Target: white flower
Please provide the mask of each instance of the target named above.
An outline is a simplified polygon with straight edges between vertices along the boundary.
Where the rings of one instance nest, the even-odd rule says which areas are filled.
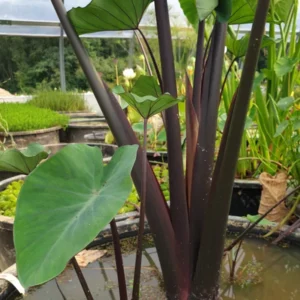
[[[126,79],[130,80],[135,78],[136,76],[136,74],[132,68],[128,68],[123,71],[123,75]]]
[[[228,53],[227,52],[227,47],[225,46],[224,50],[224,54]]]

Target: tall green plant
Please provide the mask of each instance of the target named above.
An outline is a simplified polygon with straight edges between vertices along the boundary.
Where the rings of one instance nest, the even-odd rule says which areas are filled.
[[[201,89],[195,90],[188,83],[187,108],[187,140],[188,144],[187,161],[192,176],[184,177],[177,105],[170,107],[164,112],[167,132],[170,190],[170,210],[166,205],[165,200],[149,164],[146,168],[147,189],[141,189],[144,169],[144,154],[141,147],[137,154],[137,159],[132,171],[133,180],[140,195],[146,190],[146,213],[155,241],[161,265],[168,299],[217,299],[220,268],[224,245],[224,239],[236,164],[260,48],[270,1],[262,0],[258,3],[243,72],[238,92],[234,96],[226,123],[216,166],[214,164],[215,142],[225,41],[226,27],[225,16],[229,17],[228,8],[229,0],[218,1],[213,7],[211,1],[197,0],[199,27],[204,26],[203,20],[215,8],[218,17],[213,28],[210,45],[205,55],[203,40],[203,30],[199,30],[198,35],[196,66],[197,73],[194,77],[194,87],[201,85]],[[35,257],[34,265],[27,263],[34,261],[25,244],[32,245],[27,239],[36,235],[30,233],[37,228],[45,228],[54,213],[50,208],[48,217],[28,220],[27,213],[37,214],[41,204],[36,200],[33,208],[21,198],[17,213],[15,232],[15,240],[17,247],[17,260],[22,281],[27,286],[45,281],[62,270],[67,260],[88,243],[96,233],[96,212],[100,213],[104,209],[101,205],[101,187],[106,186],[106,174],[97,169],[101,155],[77,152],[74,158],[64,151],[43,168],[50,168],[59,167],[58,161],[65,155],[78,175],[78,188],[85,182],[90,187],[87,180],[91,180],[94,189],[84,189],[89,196],[85,206],[81,193],[75,192],[76,205],[69,210],[66,224],[59,223],[59,237],[57,232],[52,232],[51,241],[58,240],[51,246],[46,243],[34,243],[35,247],[41,247],[38,259]],[[149,2],[134,0],[121,3],[115,0],[108,2],[93,0],[94,6],[70,11],[68,20],[65,8],[60,0],[51,0],[63,26],[119,146],[138,143],[136,138],[121,108],[116,99],[101,80],[92,66],[74,28],[83,33],[82,29],[89,25],[89,13],[101,16],[91,25],[93,31],[113,29],[136,29],[143,12]],[[161,93],[158,98],[162,98],[169,93],[175,100],[177,97],[176,81],[167,0],[155,0],[155,6],[161,62]],[[25,182],[20,196],[29,196],[39,181],[38,172],[44,170],[40,167],[31,175],[32,183]],[[59,186],[64,197],[65,188],[60,186],[66,182],[69,189],[71,182],[69,164],[62,164],[64,172],[60,172],[62,179]],[[57,254],[59,244],[62,248],[64,243],[75,244],[75,248],[66,247],[62,255],[52,255],[53,267],[45,270],[50,253]],[[118,161],[127,165],[126,172],[120,168],[107,169],[109,175],[114,176],[113,171],[128,175],[133,156],[132,152],[128,161]],[[57,194],[54,199],[60,214],[68,203],[59,200],[62,195]],[[76,240],[69,230],[71,225],[77,229],[84,223],[84,231],[76,233],[81,237]],[[93,215],[90,233],[83,219],[89,211]],[[142,95],[135,94],[129,97],[138,110],[144,110],[136,104]],[[102,221],[101,225],[113,218],[113,209]],[[93,172],[82,172],[82,161],[86,162],[86,171],[89,167]],[[120,299],[127,299],[127,294],[120,290]],[[33,266],[44,266],[35,273]],[[56,183],[50,174],[47,182]],[[52,209],[54,204],[50,200],[46,202]],[[170,98],[163,106],[172,103]],[[97,208],[92,212],[88,209]],[[76,17],[76,11],[81,13]],[[151,93],[146,98],[151,99]]]

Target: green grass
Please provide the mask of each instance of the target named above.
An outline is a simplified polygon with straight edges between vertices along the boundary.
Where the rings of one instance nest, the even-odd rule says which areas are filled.
[[[36,94],[28,103],[41,108],[46,108],[50,109],[54,111],[73,112],[87,111],[88,110],[85,104],[84,98],[80,95],[75,93],[68,92],[54,91],[44,91]]]
[[[29,104],[11,103],[0,103],[0,112],[1,118],[7,122],[9,132],[26,131],[51,128],[51,127],[58,126],[66,127],[68,123],[69,119],[67,116],[60,114],[49,109],[38,108],[38,107]],[[0,125],[0,131],[4,131],[4,130]]]

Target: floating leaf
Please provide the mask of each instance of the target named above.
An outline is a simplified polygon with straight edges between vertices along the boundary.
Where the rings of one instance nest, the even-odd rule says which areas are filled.
[[[26,288],[44,283],[61,273],[70,259],[88,245],[97,235],[113,218],[124,203],[132,188],[132,183],[130,174],[136,158],[137,145],[127,146],[118,148],[108,165],[104,166],[102,160],[102,154],[100,148],[80,144],[66,147],[35,169],[26,179],[18,198],[14,228],[14,239],[16,254],[18,276],[22,285]]]
[[[272,226],[277,223],[275,223],[270,221],[266,219],[262,219],[258,224],[264,226]],[[252,223],[256,222],[261,216],[262,215],[247,215],[247,219]]]
[[[0,151],[0,171],[12,172],[25,174],[29,174],[42,160],[47,158],[49,154],[42,145],[35,143],[30,143],[27,148],[23,150],[15,149],[9,149],[4,151]]]
[[[68,13],[68,16],[78,34],[84,34],[104,31],[127,30],[137,29],[145,10],[153,0],[112,0],[93,0],[84,8],[79,7],[71,9]]]
[[[155,77],[151,76],[140,76],[133,87],[130,93],[126,92],[122,87],[118,86],[112,90],[114,93],[118,94],[133,108],[145,119],[146,119],[156,114],[161,112],[166,109],[175,105],[183,99],[176,99],[168,93],[162,94],[159,86]]]

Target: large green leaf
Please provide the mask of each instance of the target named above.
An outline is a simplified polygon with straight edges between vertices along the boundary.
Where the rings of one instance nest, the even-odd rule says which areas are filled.
[[[84,34],[102,31],[127,30],[136,29],[138,26],[145,10],[153,0],[103,0],[93,0],[84,8],[79,7],[71,9],[68,13],[69,18],[76,30],[78,34]]]
[[[253,23],[258,0],[232,0],[232,11],[231,16],[229,20],[229,24],[240,24]],[[294,0],[275,0],[273,4],[274,8],[273,9],[275,13],[274,17],[269,14],[267,21],[269,22],[273,22],[277,23],[286,22],[290,10],[292,6]]]
[[[166,109],[171,107],[183,100],[181,99],[176,99],[168,93],[162,94],[159,86],[155,77],[151,76],[140,76],[133,87],[130,93],[125,91],[121,86],[118,86],[113,89],[113,92],[120,95],[124,101],[125,101],[141,115],[145,119],[150,117],[161,112]]]
[[[215,10],[216,10],[217,16],[218,21],[222,23],[228,21],[231,15],[232,11],[232,1],[234,0],[219,0],[219,3]]]
[[[219,1],[217,0],[179,0],[181,7],[182,8],[185,15],[191,24],[195,25],[200,21],[204,20],[207,16],[211,14],[213,11],[218,5]]]
[[[39,164],[41,160],[48,158],[48,153],[42,145],[35,143],[30,143],[27,148],[23,150],[15,149],[9,149],[4,151],[0,151],[0,171],[13,172],[17,173],[28,174]]]
[[[296,59],[288,57],[280,57],[276,62],[274,66],[274,70],[277,76],[280,77],[285,75],[291,72],[295,66],[298,60],[299,59]]]
[[[251,23],[253,22],[257,4],[257,0],[232,0],[232,13],[230,18],[228,22],[230,24],[240,24]]]
[[[274,7],[275,17],[273,21],[277,23],[286,22],[288,18],[290,11],[294,2],[294,0],[275,0],[274,3]]]
[[[53,278],[63,271],[68,261],[92,241],[103,227],[110,222],[124,203],[132,188],[132,183],[130,174],[136,158],[137,145],[125,146],[118,149],[108,165],[104,166],[102,162],[102,154],[100,148],[79,144],[77,145],[69,145],[35,169],[26,179],[18,198],[14,228],[14,240],[16,253],[18,276],[22,285],[26,288],[43,283]]]
[[[196,26],[197,23],[198,25],[199,20],[197,11],[196,2],[195,0],[179,0],[180,5],[186,17],[190,23],[194,26]]]
[[[250,36],[249,32],[240,39],[236,39],[228,35],[226,39],[226,45],[229,51],[237,58],[245,56],[247,52]],[[264,48],[274,43],[275,43],[275,41],[267,36],[264,36],[261,44],[261,48]]]

